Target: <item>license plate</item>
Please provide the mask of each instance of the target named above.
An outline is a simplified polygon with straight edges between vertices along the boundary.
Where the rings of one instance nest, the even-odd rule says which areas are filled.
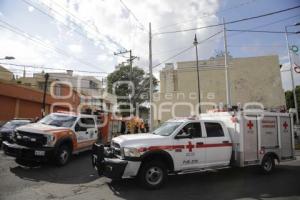
[[[45,151],[35,151],[35,155],[38,156],[44,156],[45,155]]]

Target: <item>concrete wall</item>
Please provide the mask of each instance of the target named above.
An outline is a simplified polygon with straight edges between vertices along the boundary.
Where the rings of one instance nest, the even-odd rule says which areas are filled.
[[[0,67],[0,79],[9,81],[13,79],[13,73],[8,70],[5,68],[1,66]]]
[[[232,105],[244,104],[248,102],[260,102],[267,108],[277,108],[281,106],[285,106],[284,90],[282,88],[278,56],[273,55],[269,56],[242,58],[238,58],[230,59],[230,65],[229,72],[231,84]],[[181,62],[177,63],[177,69],[174,69],[172,73],[169,68],[160,72],[160,93],[154,94],[154,102],[157,108],[163,104],[165,109],[171,108],[176,103],[183,103],[187,102],[195,105],[198,101],[196,61],[190,62]],[[226,104],[226,90],[224,66],[224,59],[218,59],[216,60],[200,61],[200,69],[199,73],[200,79],[200,84],[201,102],[215,103],[219,104],[220,103]],[[188,116],[192,114],[187,107],[182,105],[173,110],[180,116]],[[160,118],[157,114],[162,109],[158,110],[154,115],[155,121],[160,120],[163,122],[171,117],[171,113],[167,112],[163,113]],[[173,85],[167,81],[171,82],[176,81],[172,84],[177,86],[177,90],[170,90],[164,84]],[[202,111],[214,108],[211,106],[202,106]],[[165,76],[170,73],[173,77]],[[168,107],[167,102],[171,102]],[[176,79],[173,78],[175,75]]]

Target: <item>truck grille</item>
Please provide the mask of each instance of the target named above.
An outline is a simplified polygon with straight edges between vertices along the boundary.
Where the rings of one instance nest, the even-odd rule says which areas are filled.
[[[112,142],[112,147],[111,145],[113,153],[113,154],[117,156],[121,156],[121,149],[119,144],[114,142]]]
[[[32,133],[23,131],[17,131],[15,138],[16,139],[16,143],[23,146],[30,147],[41,147],[47,143],[47,139],[44,135],[36,133]]]

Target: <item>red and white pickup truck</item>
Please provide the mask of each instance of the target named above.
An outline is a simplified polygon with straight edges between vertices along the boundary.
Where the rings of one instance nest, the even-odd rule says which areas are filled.
[[[99,175],[103,175],[115,179],[137,177],[142,184],[148,188],[152,189],[161,187],[166,182],[168,174],[181,174],[199,172],[215,169],[221,169],[233,166],[243,167],[251,165],[259,165],[264,173],[271,173],[275,166],[275,161],[280,162],[294,159],[294,149],[293,124],[292,119],[290,114],[286,113],[262,112],[258,113],[252,112],[221,112],[202,114],[199,119],[193,118],[177,119],[169,120],[150,134],[123,135],[112,139],[111,147],[105,147],[100,144],[95,144],[93,148],[93,165],[98,171]]]

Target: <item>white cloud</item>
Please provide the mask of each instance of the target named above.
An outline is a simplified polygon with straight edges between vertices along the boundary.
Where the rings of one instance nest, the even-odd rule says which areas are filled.
[[[102,55],[98,55],[97,58],[98,61],[111,61],[112,60],[112,56],[111,55],[101,54]]]
[[[60,16],[56,16],[55,12],[52,13],[57,19],[67,21],[68,17],[67,13],[62,10],[61,6],[63,6],[79,18],[72,19],[83,26],[81,26],[88,34],[86,36],[95,41],[96,45],[102,44],[105,48],[106,54],[111,54],[121,48],[117,45],[120,44],[127,49],[133,49],[133,54],[141,57],[137,64],[143,67],[148,67],[148,32],[139,28],[139,24],[122,4],[118,1],[102,0],[104,1],[93,0],[89,1],[69,0],[62,1],[60,0],[51,1],[45,0],[39,0],[49,5],[52,8],[65,14],[64,19]],[[188,1],[184,0],[166,0],[162,1],[158,0],[147,0],[143,1],[125,0],[126,4],[144,26],[148,29],[148,23],[151,22],[153,26],[153,32],[162,31],[175,30],[198,26],[203,26],[218,22],[218,18],[214,15],[197,20],[192,20],[205,13],[215,13],[219,8],[220,1],[216,0],[192,0]],[[153,58],[155,64],[163,59],[167,58],[192,44],[194,32],[190,32],[153,37],[153,52],[163,51],[173,49],[179,49],[179,50],[163,54],[164,55],[156,54]],[[215,48],[216,43],[207,43],[199,46],[199,50],[203,58],[209,57]],[[202,30],[197,32],[199,40],[206,39],[209,35],[219,31],[216,29],[210,30]],[[190,59],[194,59],[191,53],[187,53],[172,61]],[[161,29],[156,28],[165,26],[170,24],[175,24],[177,25]],[[189,21],[185,23],[176,23],[185,21]]]
[[[28,11],[30,12],[32,12],[36,9],[34,7],[30,6],[28,6]]]
[[[68,46],[68,49],[73,53],[81,53],[82,51],[82,46],[77,44],[72,44]]]

